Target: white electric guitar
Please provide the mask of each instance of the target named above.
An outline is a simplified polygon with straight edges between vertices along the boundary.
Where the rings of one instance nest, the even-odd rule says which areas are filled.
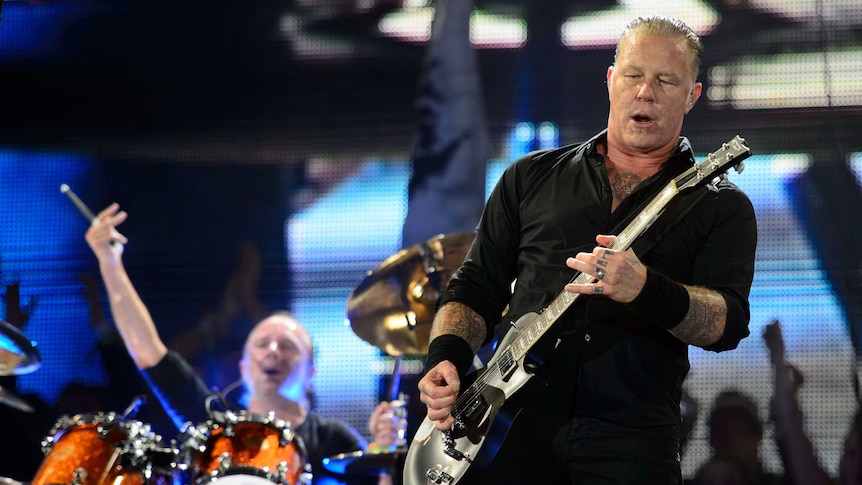
[[[528,313],[519,318],[509,330],[486,367],[478,371],[475,381],[461,393],[453,405],[451,414],[455,420],[451,429],[445,432],[436,430],[433,422],[426,417],[414,436],[406,457],[403,479],[405,485],[436,484],[455,485],[472,469],[479,469],[491,461],[508,429],[509,422],[501,419],[504,429],[502,434],[495,423],[506,400],[510,398],[534,376],[524,369],[524,359],[530,349],[577,299],[579,295],[562,291],[541,313]],[[670,201],[680,192],[713,183],[732,166],[741,173],[743,160],[752,154],[742,137],[736,136],[714,152],[671,181],[617,236],[610,249],[624,251],[656,221]],[[580,273],[572,280],[575,284],[590,284],[597,280],[591,275]]]

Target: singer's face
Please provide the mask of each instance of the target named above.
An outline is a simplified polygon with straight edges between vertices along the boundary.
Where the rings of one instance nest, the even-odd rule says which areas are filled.
[[[312,343],[310,334],[294,320],[285,315],[274,315],[258,323],[247,339],[243,358],[239,366],[246,385],[253,394],[265,394],[278,393],[287,398],[299,402],[303,401],[308,382],[314,373],[312,358]]]
[[[608,123],[608,141],[617,145],[621,151],[637,154],[660,151],[675,145],[682,128],[683,119],[700,96],[701,86],[693,77],[690,64],[691,56],[682,42],[657,35],[634,32],[621,42],[614,65],[608,70],[607,79],[610,107]]]

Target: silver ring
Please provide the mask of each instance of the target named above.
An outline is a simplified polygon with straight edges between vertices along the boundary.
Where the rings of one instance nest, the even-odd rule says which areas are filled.
[[[596,277],[598,280],[602,280],[606,274],[604,270],[600,268],[599,267],[596,271]]]

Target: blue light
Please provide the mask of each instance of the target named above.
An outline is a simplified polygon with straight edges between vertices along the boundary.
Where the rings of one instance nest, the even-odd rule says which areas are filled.
[[[19,392],[35,392],[47,401],[51,402],[70,381],[79,381],[91,385],[103,383],[105,376],[99,359],[90,352],[98,338],[90,326],[87,306],[77,283],[80,257],[85,249],[82,236],[88,224],[78,211],[60,191],[60,185],[65,182],[74,188],[85,189],[92,166],[88,159],[72,154],[8,150],[0,150],[0,228],[0,272],[3,285],[20,284],[21,305],[29,317],[21,333],[38,344],[42,357],[42,366],[36,371],[18,377]],[[5,307],[4,316],[10,312]]]
[[[539,144],[539,149],[549,149],[559,146],[559,130],[556,124],[549,121],[539,123],[537,131]]]

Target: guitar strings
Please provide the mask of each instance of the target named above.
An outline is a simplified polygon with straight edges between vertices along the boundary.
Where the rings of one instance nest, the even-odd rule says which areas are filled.
[[[476,399],[478,399],[484,390],[490,385],[489,381],[491,377],[497,377],[497,375],[488,375],[496,371],[502,381],[503,374],[500,368],[500,362],[496,362],[485,373],[478,377],[476,381],[468,388],[466,392],[460,395],[452,405],[452,415],[458,417],[465,411],[466,407]],[[585,284],[597,280],[584,272],[576,272],[576,274],[570,278],[569,283]],[[551,308],[559,305],[558,300],[567,298],[567,294],[565,291],[561,293],[549,304],[547,308]],[[504,351],[509,351],[513,345],[511,345]],[[544,317],[544,312],[536,319]],[[523,333],[518,339],[525,338]],[[570,304],[563,304],[562,306],[566,307]],[[583,276],[583,281],[579,281]],[[510,359],[514,362],[516,359]]]

